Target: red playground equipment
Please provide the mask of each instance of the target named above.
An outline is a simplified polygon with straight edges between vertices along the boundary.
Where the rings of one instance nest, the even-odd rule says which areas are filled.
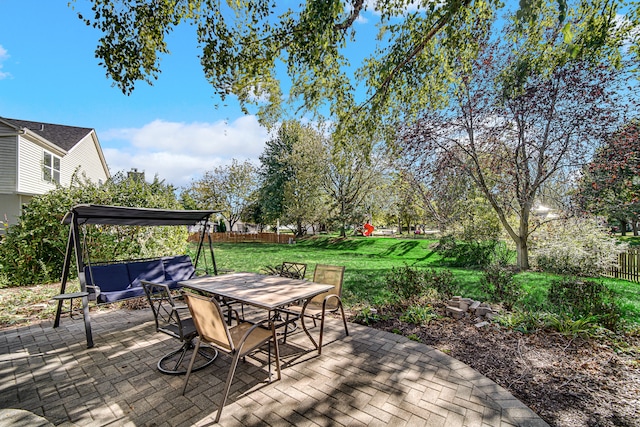
[[[364,228],[363,236],[371,236],[374,230],[374,226],[369,223],[367,223],[363,226]]]

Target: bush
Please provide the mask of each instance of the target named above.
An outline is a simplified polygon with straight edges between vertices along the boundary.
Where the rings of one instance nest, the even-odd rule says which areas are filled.
[[[499,324],[508,328],[514,329],[523,333],[529,333],[537,331],[544,328],[546,325],[544,319],[544,313],[537,313],[539,312],[516,310],[518,311],[503,313],[497,319]]]
[[[429,269],[424,272],[424,278],[426,286],[429,288],[435,289],[444,299],[448,299],[459,292],[459,284],[455,281],[453,273],[448,270],[443,270]]]
[[[370,325],[379,321],[381,317],[378,313],[378,309],[374,307],[368,306],[370,305],[366,305],[360,308],[356,307],[353,308],[356,313],[354,320],[356,322],[367,325]]]
[[[62,217],[75,205],[82,203],[175,209],[180,208],[172,188],[157,180],[151,183],[129,178],[119,172],[102,186],[75,178],[69,188],[60,187],[43,195],[35,197],[25,206],[17,224],[9,226],[0,245],[0,278],[10,286],[49,283],[60,280],[70,226],[61,224]],[[87,226],[84,236],[92,261],[143,258],[185,252],[187,236],[186,227]],[[72,266],[71,273],[77,270]]]
[[[582,218],[550,223],[544,228],[536,231],[531,240],[531,264],[544,271],[566,275],[592,277],[596,277],[602,274],[617,263],[617,255],[626,250],[627,246],[608,236],[605,230],[596,225],[595,220]]]
[[[421,272],[408,266],[403,266],[405,267],[393,268],[385,276],[385,282],[387,287],[391,293],[401,300],[406,300],[419,297],[426,288],[423,279]]]
[[[389,291],[401,301],[410,301],[418,299],[422,296],[427,295],[429,290],[433,289],[445,298],[449,298],[457,291],[458,287],[451,272],[447,270],[438,270],[434,269],[422,270],[415,269],[408,266],[393,269],[385,275],[385,282]]]
[[[514,274],[513,269],[500,263],[495,263],[490,265],[484,270],[484,274],[480,281],[481,288],[487,295],[489,299],[495,302],[501,302],[507,310],[511,310],[520,297],[521,290],[519,285],[514,279]]]
[[[573,319],[565,313],[561,314],[556,314],[550,313],[545,316],[545,322],[547,327],[563,335],[576,336],[596,336],[602,329],[599,325],[599,320],[597,316],[588,316],[575,320]]]
[[[400,316],[401,321],[417,325],[425,325],[437,317],[436,313],[433,311],[433,307],[427,304],[416,304],[408,307]]]
[[[579,280],[575,278],[566,277],[552,282],[549,289],[548,300],[555,310],[561,314],[567,314],[571,319],[576,320],[596,316],[599,320],[600,324],[610,330],[615,330],[619,328],[621,319],[621,311],[615,301],[614,294],[602,281],[588,280]]]

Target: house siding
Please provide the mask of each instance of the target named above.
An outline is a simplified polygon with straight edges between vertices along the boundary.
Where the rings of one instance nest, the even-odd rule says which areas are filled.
[[[11,224],[16,223],[21,213],[21,196],[14,194],[0,194],[0,223],[4,223],[7,222]],[[3,234],[4,230],[4,226],[0,226],[0,234]]]
[[[14,194],[17,186],[16,180],[17,162],[17,135],[15,136],[4,136],[0,137],[0,194]],[[6,131],[0,125],[0,133]]]
[[[72,176],[76,170],[90,180],[96,183],[105,182],[110,177],[95,130],[84,128],[0,118],[0,222],[6,219],[11,223],[15,223],[21,213],[23,205],[29,203],[33,196],[44,194],[58,186],[44,179],[43,172],[44,153],[48,152],[60,159],[60,185],[66,187],[70,185]],[[0,226],[0,235],[4,228]]]
[[[94,183],[105,182],[108,178],[107,171],[105,171],[94,137],[95,134],[92,132],[72,148],[67,155],[62,158],[61,163],[61,184],[64,186],[69,186],[73,173],[78,169],[79,176],[84,175]]]
[[[43,178],[42,166],[43,154],[45,150],[61,158],[61,154],[50,149],[46,149],[40,145],[21,137],[19,141],[19,160],[18,193],[35,194],[43,194],[56,188],[55,184],[47,182]]]

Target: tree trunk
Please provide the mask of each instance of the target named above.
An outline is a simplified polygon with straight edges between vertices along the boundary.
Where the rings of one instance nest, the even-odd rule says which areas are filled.
[[[638,223],[634,220],[633,219],[632,224],[633,234],[634,236],[638,236]]]
[[[626,228],[627,224],[625,220],[620,220],[620,226],[621,236],[626,236]]]
[[[346,217],[345,212],[346,210],[345,203],[344,199],[341,199],[340,211],[341,227],[340,233],[340,237],[346,237]]]
[[[524,238],[520,238],[516,245],[517,253],[517,265],[519,269],[524,270],[529,270],[528,251],[528,239]]]
[[[520,221],[519,226],[519,235],[517,239],[515,239],[517,255],[517,267],[521,270],[529,270],[528,249],[529,225],[529,210],[524,209],[521,213]]]

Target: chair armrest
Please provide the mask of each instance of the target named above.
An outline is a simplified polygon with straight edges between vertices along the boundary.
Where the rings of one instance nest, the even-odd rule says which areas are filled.
[[[322,308],[323,312],[325,311],[328,300],[332,298],[336,298],[338,300],[337,303],[337,307],[335,308],[336,311],[338,307],[342,305],[341,297],[338,295],[334,294],[330,294],[325,297],[323,301]],[[332,311],[333,313],[334,309],[330,309],[331,313]]]
[[[99,295],[100,295],[101,291],[100,287],[97,285],[86,285],[86,289],[88,293],[89,291],[90,297],[91,300],[91,294],[95,294],[95,295],[96,300]]]
[[[275,325],[271,319],[266,319],[252,325],[244,334],[238,343],[237,349],[241,354],[245,342],[251,334],[255,329],[263,327],[264,324],[267,323],[269,324],[269,328],[275,335]]]

